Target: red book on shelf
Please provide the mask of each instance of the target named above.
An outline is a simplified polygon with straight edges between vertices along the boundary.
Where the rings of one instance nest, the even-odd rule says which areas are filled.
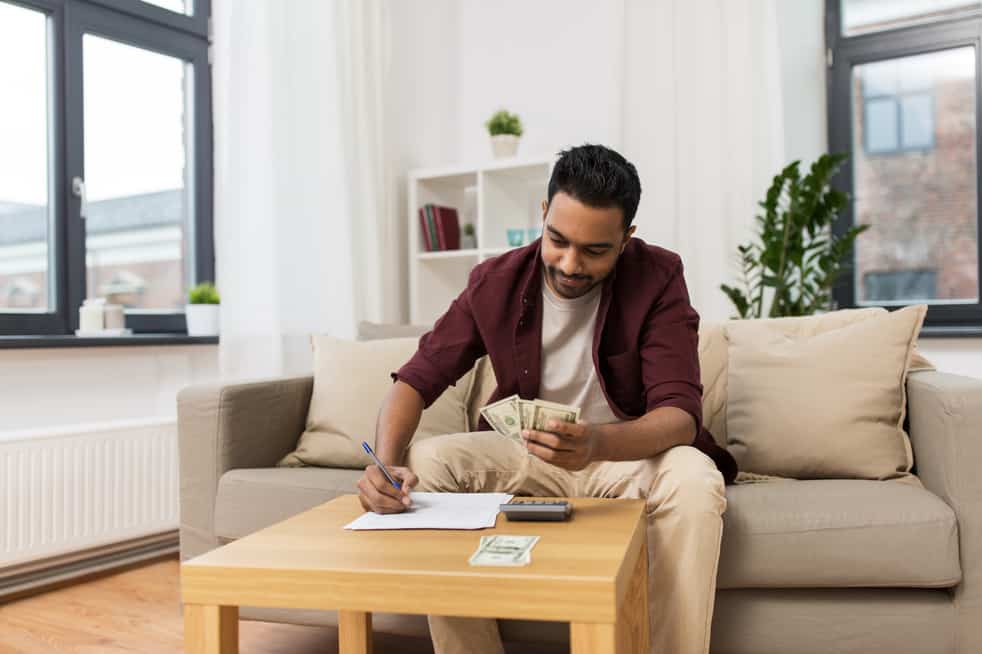
[[[456,250],[460,249],[460,229],[457,210],[451,207],[445,207],[439,206],[434,208],[438,233],[442,248],[448,250]]]
[[[431,251],[431,242],[428,223],[425,210],[422,206],[419,210],[419,214],[422,240],[423,242],[425,251]]]

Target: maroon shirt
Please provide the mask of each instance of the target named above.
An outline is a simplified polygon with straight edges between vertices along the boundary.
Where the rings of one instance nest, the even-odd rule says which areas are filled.
[[[592,349],[600,386],[613,412],[620,420],[633,420],[658,407],[674,406],[691,414],[696,422],[696,437],[691,444],[711,457],[729,485],[738,472],[735,460],[702,425],[702,389],[698,356],[698,314],[689,302],[681,258],[677,254],[632,237],[610,275],[603,282]],[[468,284],[430,331],[422,336],[415,356],[391,376],[417,389],[428,408],[446,389],[464,375],[482,355],[489,354],[498,385],[488,403],[515,394],[528,400],[538,396],[542,366],[542,298],[543,268],[539,240],[482,263],[471,271]],[[482,416],[478,429],[491,429]]]

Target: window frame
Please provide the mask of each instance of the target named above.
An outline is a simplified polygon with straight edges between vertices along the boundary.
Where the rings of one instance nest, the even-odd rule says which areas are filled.
[[[211,0],[193,0],[194,9],[192,15],[182,14],[145,2],[134,2],[134,0],[86,0],[91,4],[97,4],[113,10],[162,25],[180,30],[206,38],[210,37],[209,23],[211,15]]]
[[[193,159],[193,261],[189,262],[196,281],[215,280],[213,193],[213,135],[211,73],[208,32],[211,0],[195,0],[195,16],[186,16],[152,5],[126,0],[1,0],[7,3],[44,12],[50,20],[49,100],[53,122],[49,129],[51,161],[51,197],[53,204],[49,248],[54,250],[54,289],[55,308],[46,312],[0,312],[0,336],[73,335],[78,327],[78,309],[86,295],[86,245],[84,220],[80,216],[80,200],[70,192],[70,181],[75,175],[84,178],[84,140],[82,35],[91,34],[181,59],[193,65],[193,148],[189,154]],[[187,334],[184,312],[143,310],[126,314],[126,325],[136,333]]]
[[[853,149],[851,78],[854,66],[884,60],[930,53],[961,47],[973,47],[975,55],[976,175],[976,210],[979,298],[973,303],[929,304],[922,336],[982,336],[982,10],[961,13],[949,19],[844,37],[841,28],[840,0],[826,0],[826,41],[828,61],[827,91],[828,133],[829,151],[851,153]],[[831,182],[834,187],[850,194],[850,201],[833,225],[833,233],[841,236],[854,224],[853,161],[850,155]],[[856,272],[851,263],[837,281],[832,294],[837,306],[843,308],[881,306],[891,310],[907,303],[870,302],[857,305],[855,292]]]

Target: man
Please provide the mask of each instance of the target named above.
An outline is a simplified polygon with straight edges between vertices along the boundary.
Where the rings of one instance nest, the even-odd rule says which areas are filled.
[[[395,381],[380,410],[376,435],[380,460],[403,482],[401,492],[395,489],[376,466],[368,466],[358,485],[363,508],[380,513],[400,512],[409,504],[409,488],[431,491],[506,492],[518,495],[640,498],[647,500],[651,652],[679,654],[708,653],[727,482],[736,476],[736,461],[702,427],[700,378],[697,351],[698,314],[690,305],[679,255],[632,238],[641,185],[635,167],[616,152],[598,145],[585,145],[562,152],[553,170],[543,208],[543,238],[474,267],[466,288],[420,342],[417,354],[392,377]],[[424,439],[405,452],[424,409],[487,352],[499,384],[489,402],[514,394],[582,407],[580,424],[551,424],[549,432],[523,431],[524,447],[495,434],[482,418],[481,431]],[[436,653],[503,653],[495,620],[429,616],[431,633]]]

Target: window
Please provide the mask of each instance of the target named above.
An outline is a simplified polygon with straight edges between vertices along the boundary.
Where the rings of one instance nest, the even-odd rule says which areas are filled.
[[[841,276],[834,294],[839,306],[899,306],[922,302],[930,305],[924,334],[982,333],[982,306],[980,302],[978,121],[977,104],[980,94],[979,58],[982,39],[982,3],[961,1],[827,0],[827,41],[830,56],[829,131],[830,151],[850,153],[834,184],[849,193],[851,201],[835,228],[840,233],[853,224],[867,224],[871,227],[857,238],[850,271]]]
[[[978,0],[843,0],[841,9],[842,21],[841,27],[843,35],[850,36],[893,29],[913,25],[929,23],[963,15],[970,15],[972,11],[982,8],[982,3]]]
[[[865,297],[872,301],[889,301],[919,299],[924,302],[936,297],[936,270],[907,270],[907,271],[865,272],[863,278],[865,289]]]
[[[0,335],[72,334],[78,325],[78,308],[86,297],[101,297],[125,307],[127,326],[138,332],[185,332],[183,309],[188,288],[199,281],[213,280],[211,83],[208,56],[208,0],[0,0],[0,86],[4,91],[0,111],[0,241]]]
[[[864,145],[867,154],[891,154],[913,150],[928,150],[934,145],[934,93],[932,88],[934,79],[931,70],[923,71],[921,75],[911,74],[919,68],[917,61],[923,61],[922,56],[869,63],[855,68],[864,104],[864,112],[861,123],[864,128]]]

